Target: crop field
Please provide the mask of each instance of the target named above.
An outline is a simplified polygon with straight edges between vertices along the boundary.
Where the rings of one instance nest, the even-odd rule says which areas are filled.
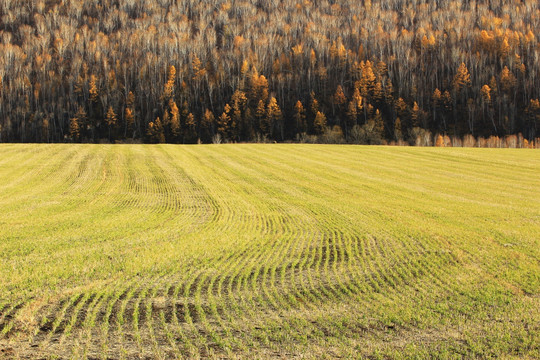
[[[540,358],[540,151],[511,149],[415,148],[282,144],[218,145],[28,145],[0,144],[0,358],[44,359],[295,358]]]

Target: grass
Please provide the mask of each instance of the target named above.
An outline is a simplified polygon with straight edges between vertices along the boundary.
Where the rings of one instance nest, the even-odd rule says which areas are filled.
[[[0,357],[13,358],[273,358],[278,357],[329,358],[540,358],[540,152],[523,149],[410,148],[271,144],[190,146],[156,145],[0,145]]]

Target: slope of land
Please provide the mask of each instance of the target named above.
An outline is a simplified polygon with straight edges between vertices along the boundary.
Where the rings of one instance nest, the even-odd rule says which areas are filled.
[[[486,149],[408,148],[272,144],[268,145],[211,145],[191,146],[157,145],[0,145],[0,358],[241,358],[434,357],[540,357],[540,155],[532,149]]]
[[[469,134],[483,138],[521,134],[530,141],[540,137],[540,2],[536,0],[330,0],[5,0],[0,2],[0,121],[0,142],[87,142],[136,140],[153,143],[211,143],[216,136],[228,142],[255,142],[265,137],[278,142],[289,140],[375,144],[387,141],[415,143],[429,132],[459,138]]]

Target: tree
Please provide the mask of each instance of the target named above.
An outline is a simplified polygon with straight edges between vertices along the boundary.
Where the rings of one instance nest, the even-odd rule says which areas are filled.
[[[458,69],[453,82],[456,93],[458,93],[463,89],[467,88],[471,86],[471,78],[469,72],[465,63],[461,63],[460,67]]]
[[[96,136],[95,130],[96,128],[96,122],[100,121],[103,113],[99,103],[99,93],[98,88],[96,83],[97,79],[95,75],[92,74],[90,78],[89,89],[89,98],[90,102],[89,106],[90,112],[90,126],[93,140],[95,140]]]
[[[368,60],[361,68],[362,74],[358,86],[360,90],[360,94],[364,97],[373,98],[376,82],[376,77],[373,70],[372,62]]]
[[[294,108],[294,115],[293,115],[295,122],[295,126],[297,133],[303,133],[307,131],[307,127],[306,120],[305,110],[300,100],[298,100],[295,105]]]
[[[437,137],[435,146],[438,147],[444,147],[445,145],[443,136],[440,133]]]
[[[418,105],[415,101],[411,112],[411,118],[412,124],[411,122],[412,127],[418,127],[420,126],[421,116],[421,110]]]
[[[350,101],[348,106],[347,113],[347,127],[351,127],[357,124],[358,109],[354,101]]]
[[[338,86],[335,93],[333,97],[333,102],[336,106],[340,107],[347,102],[347,99],[343,91],[343,89],[341,85],[338,85]]]
[[[173,97],[174,93],[175,82],[176,72],[176,68],[172,65],[168,68],[167,75],[167,80],[165,84],[164,89],[162,96],[163,102],[167,102]]]
[[[278,127],[278,128],[282,129],[282,124],[283,116],[280,108],[275,97],[272,96],[269,101],[267,108],[267,113],[265,127],[265,134],[271,134],[274,127]]]
[[[327,120],[325,114],[319,111],[318,111],[315,118],[314,123],[314,127],[316,135],[317,134],[323,134],[326,129]]]
[[[382,140],[384,137],[384,123],[382,118],[382,114],[380,113],[379,109],[377,109],[373,118],[374,126],[374,133],[375,137]]]
[[[251,97],[256,103],[260,100],[266,102],[268,98],[269,94],[268,89],[268,81],[264,75],[258,75],[255,69],[251,79]]]
[[[266,115],[266,107],[264,101],[260,99],[257,105],[255,116],[257,120],[258,129],[264,134],[267,134],[266,130],[266,125],[265,121]]]
[[[218,134],[219,134],[223,137],[221,138],[227,139],[229,134],[230,126],[231,119],[229,115],[231,108],[228,103],[227,105],[226,103],[223,113],[218,117],[217,124],[217,128]]]
[[[489,85],[485,84],[486,85],[483,85],[480,92],[481,92],[482,110],[482,116],[484,123],[485,121],[486,115],[485,117],[486,110],[488,114],[494,129],[494,132],[497,133],[497,128],[496,124],[494,120],[494,116],[492,106],[492,91]]]
[[[89,97],[91,102],[93,103],[97,103],[99,95],[99,93],[96,82],[96,76],[92,74],[90,79],[89,88]]]
[[[186,128],[185,133],[185,137],[188,141],[192,141],[196,139],[196,124],[194,115],[192,113],[188,113],[186,117],[185,124]]]
[[[526,130],[526,134],[531,140],[535,138],[538,130],[540,127],[540,99],[531,99],[529,104],[525,112],[527,115],[527,119],[526,123],[527,127]]]
[[[79,105],[76,114],[70,120],[70,126],[69,131],[70,137],[75,141],[79,141],[82,136],[81,130],[83,130],[87,121],[87,116],[85,111],[83,107]]]
[[[70,137],[75,141],[79,140],[80,134],[80,132],[79,121],[77,117],[74,117],[70,119]]]
[[[180,113],[175,101],[171,98],[169,101],[170,116],[169,117],[170,126],[172,135],[174,140],[177,141],[180,134],[181,129],[180,120]]]
[[[437,88],[433,91],[432,98],[432,102],[433,118],[433,122],[437,124],[437,113],[439,110],[441,106],[442,100],[442,95],[441,91]],[[445,128],[444,124],[441,128]]]
[[[401,121],[399,117],[397,118],[396,119],[394,125],[394,139],[397,141],[403,140],[402,129],[401,125]]]
[[[397,116],[401,119],[401,123],[405,122],[405,126],[410,127],[409,123],[410,115],[409,106],[405,103],[404,99],[400,97],[396,102],[395,105],[395,110],[397,114]]]
[[[236,89],[231,98],[232,108],[231,121],[231,136],[235,137],[242,136],[247,139],[251,134],[253,130],[253,124],[247,119],[245,115],[248,109],[247,108],[248,100],[245,92]],[[238,126],[239,130],[239,134],[232,134]]]
[[[162,123],[159,117],[153,122],[149,122],[147,130],[147,135],[151,143],[164,143],[165,141],[165,137],[163,128]]]
[[[505,66],[501,72],[500,80],[501,82],[501,88],[505,94],[509,95],[509,96],[513,95],[514,90],[517,84],[517,80],[514,74],[509,70],[507,66]]]
[[[201,123],[201,132],[200,136],[204,138],[209,141],[214,134],[213,128],[214,128],[215,117],[212,111],[207,108],[204,113]]]
[[[310,109],[312,113],[314,116],[318,113],[320,109],[319,107],[319,103],[315,96],[315,92],[314,94],[313,90],[310,94],[311,101],[310,105]]]
[[[132,132],[134,138],[135,136],[135,115],[134,106],[135,98],[134,93],[130,91],[128,94],[126,101],[126,105],[124,117],[125,125],[125,132],[124,136],[127,137],[128,132]]]
[[[108,126],[109,132],[109,141],[112,141],[112,131],[113,131],[117,124],[117,117],[112,106],[109,106],[106,116],[106,122]]]

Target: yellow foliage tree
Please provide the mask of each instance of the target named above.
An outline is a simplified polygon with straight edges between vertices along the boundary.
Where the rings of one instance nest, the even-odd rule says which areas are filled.
[[[456,92],[460,92],[463,88],[466,88],[471,86],[471,79],[467,66],[463,63],[462,62],[454,78],[454,88]]]
[[[171,132],[173,136],[173,137],[177,139],[180,134],[180,126],[181,128],[180,119],[180,112],[178,107],[177,106],[175,101],[171,98],[169,101],[169,105],[170,113],[169,120]]]
[[[305,132],[307,131],[306,120],[305,110],[300,100],[298,100],[295,105],[294,108],[294,115],[293,115],[295,122],[297,132]]]
[[[314,128],[316,133],[319,134],[323,134],[326,129],[327,120],[325,114],[319,111],[318,111],[315,117],[314,124]]]

